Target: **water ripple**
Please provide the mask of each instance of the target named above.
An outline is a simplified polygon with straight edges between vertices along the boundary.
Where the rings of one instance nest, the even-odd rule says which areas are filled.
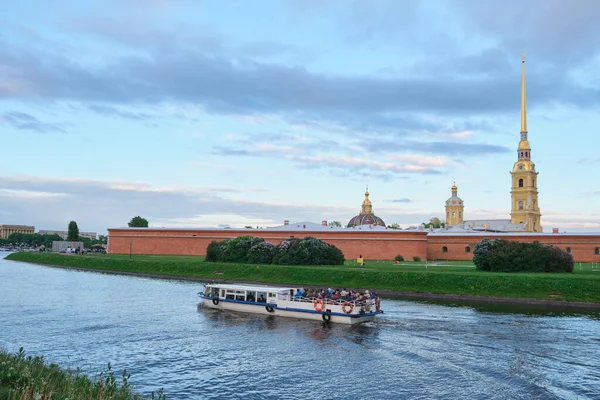
[[[91,374],[100,373],[110,361],[115,372],[127,368],[136,389],[145,394],[163,387],[170,399],[191,399],[244,398],[248,399],[315,398],[319,397],[369,399],[394,398],[430,399],[600,399],[599,341],[600,319],[598,313],[575,313],[547,310],[537,311],[473,305],[463,306],[386,299],[383,303],[386,312],[376,322],[358,326],[342,326],[266,316],[247,315],[202,308],[195,296],[199,284],[56,269],[0,260],[0,345],[12,352],[23,346],[29,354],[39,354],[65,367],[79,367]]]

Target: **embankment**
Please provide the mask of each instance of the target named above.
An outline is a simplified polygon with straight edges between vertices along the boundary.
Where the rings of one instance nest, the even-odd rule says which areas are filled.
[[[437,270],[408,270],[384,268],[375,265],[362,268],[354,268],[347,266],[294,266],[212,263],[182,257],[180,262],[176,257],[170,257],[167,262],[159,256],[146,256],[139,260],[106,256],[83,256],[46,253],[11,253],[7,259],[55,266],[123,274],[131,274],[170,279],[186,279],[207,282],[247,282],[319,287],[369,288],[389,296],[407,296],[412,297],[462,299],[510,303],[539,304],[562,306],[600,308],[600,274],[519,274],[495,273],[470,270],[462,272]]]

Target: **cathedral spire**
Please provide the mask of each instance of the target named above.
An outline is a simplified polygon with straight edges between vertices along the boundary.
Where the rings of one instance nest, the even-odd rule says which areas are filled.
[[[524,53],[521,54],[522,60],[522,96],[521,119],[521,133],[527,133],[527,129],[526,106],[526,92],[525,69],[525,57]]]

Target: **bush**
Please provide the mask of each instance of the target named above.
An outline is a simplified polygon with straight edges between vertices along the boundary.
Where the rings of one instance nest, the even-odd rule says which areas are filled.
[[[574,267],[573,259],[571,255],[556,247],[548,245],[543,245],[538,242],[528,243],[509,241],[502,239],[484,239],[475,246],[473,261],[476,267],[481,270],[499,272],[572,272]]]
[[[270,264],[291,265],[342,265],[344,261],[344,256],[341,250],[314,237],[308,237],[301,239],[286,239],[276,246],[259,238],[247,236],[236,237],[219,242],[212,241],[207,248],[206,261]]]
[[[209,262],[216,262],[218,259],[218,254],[219,242],[218,242],[214,240],[207,246],[205,260]]]
[[[400,254],[399,254],[395,256],[394,260],[400,262],[404,261],[404,257]]]
[[[272,263],[275,247],[273,243],[262,241],[264,242],[257,243],[250,248],[248,253],[247,262],[250,263],[268,264]]]
[[[420,260],[422,259],[418,256],[413,256],[413,261],[418,262],[422,261]]]

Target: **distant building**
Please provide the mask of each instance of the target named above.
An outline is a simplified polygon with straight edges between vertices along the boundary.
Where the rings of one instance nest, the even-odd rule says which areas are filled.
[[[60,236],[65,241],[69,233],[66,231],[42,230],[40,230],[38,233],[42,235],[51,235],[56,234]],[[79,232],[79,236],[85,238],[93,239],[93,240],[97,239],[97,233],[95,232]]]
[[[446,225],[452,226],[459,224],[463,222],[464,204],[463,200],[457,196],[457,191],[458,189],[455,182],[451,189],[452,191],[452,195],[446,202]]]
[[[362,204],[361,208],[361,212],[350,220],[347,225],[348,228],[353,228],[358,227],[364,225],[371,225],[380,226],[385,228],[386,226],[384,221],[373,213],[372,204],[369,198],[368,188],[365,193],[365,199]]]
[[[0,239],[6,239],[9,235],[13,233],[32,234],[36,231],[34,226],[19,225],[0,225]]]
[[[53,241],[52,244],[52,251],[55,252],[61,252],[62,250],[71,249],[84,249],[84,245],[83,242],[73,241],[74,242],[68,241]]]

